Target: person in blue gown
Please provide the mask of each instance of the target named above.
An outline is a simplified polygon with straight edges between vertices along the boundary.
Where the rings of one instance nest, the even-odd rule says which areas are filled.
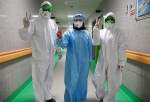
[[[65,48],[67,49],[65,65],[65,89],[64,102],[80,102],[86,99],[87,95],[87,83],[89,70],[90,64],[91,59],[92,61],[92,40],[90,34],[86,29],[84,25],[85,19],[85,17],[81,14],[76,14],[73,18],[73,28],[68,29],[63,35],[63,37],[61,34],[57,35],[58,39],[56,40],[56,44],[60,47]]]

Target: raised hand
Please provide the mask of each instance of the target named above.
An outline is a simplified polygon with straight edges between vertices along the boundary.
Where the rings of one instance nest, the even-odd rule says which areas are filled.
[[[96,21],[95,26],[99,28],[100,26],[100,24],[98,18],[96,18]]]
[[[24,28],[28,28],[30,24],[30,21],[29,21],[31,18],[31,14],[28,18],[27,11],[26,13],[26,17],[23,18],[23,22]]]

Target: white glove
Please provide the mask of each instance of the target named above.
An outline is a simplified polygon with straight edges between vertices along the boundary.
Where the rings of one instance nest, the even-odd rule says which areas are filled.
[[[25,18],[24,16],[23,21],[24,28],[28,28],[30,24],[30,22],[28,18],[26,16]]]

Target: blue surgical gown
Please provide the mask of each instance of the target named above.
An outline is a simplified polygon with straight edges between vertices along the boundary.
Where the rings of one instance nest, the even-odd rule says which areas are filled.
[[[87,30],[80,30],[70,29],[64,33],[62,38],[61,39],[57,39],[56,44],[57,42],[57,45],[63,48],[67,48],[66,60],[65,65],[65,89],[64,102],[81,102],[81,101],[86,99],[87,93],[87,84],[89,69],[90,62],[92,58],[92,42],[90,34]]]

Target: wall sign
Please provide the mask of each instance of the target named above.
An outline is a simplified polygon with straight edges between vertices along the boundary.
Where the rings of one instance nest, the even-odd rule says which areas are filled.
[[[150,18],[150,0],[136,0],[136,20],[141,20],[146,18]]]

